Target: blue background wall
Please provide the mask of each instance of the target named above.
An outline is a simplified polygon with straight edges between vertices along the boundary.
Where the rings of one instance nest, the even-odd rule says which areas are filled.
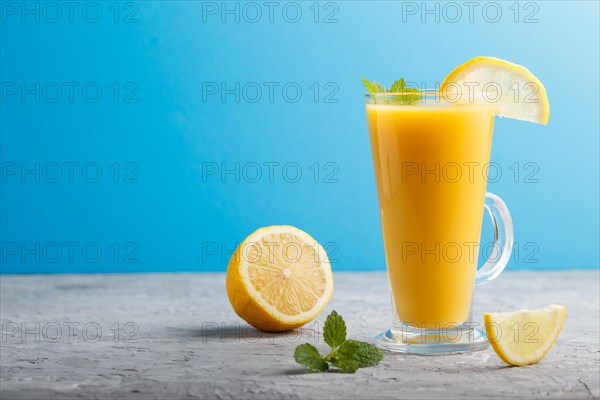
[[[526,66],[546,84],[553,112],[548,127],[505,119],[496,120],[492,159],[502,169],[502,177],[488,188],[505,199],[513,215],[518,245],[509,268],[597,268],[599,263],[599,54],[598,3],[556,1],[479,3],[471,17],[461,1],[461,16],[456,23],[456,8],[443,8],[443,3],[426,3],[439,14],[423,14],[422,3],[383,1],[277,2],[271,17],[264,3],[227,2],[228,10],[238,8],[240,14],[222,14],[223,2],[158,1],[79,3],[70,16],[68,7],[36,2],[2,2],[1,44],[1,231],[3,273],[224,270],[229,256],[239,241],[260,226],[289,223],[307,231],[328,248],[336,270],[385,269],[383,246],[360,80],[363,76],[389,83],[401,76],[433,86],[454,67],[476,55],[494,55]],[[216,87],[234,88],[240,83],[238,94],[208,94]],[[272,100],[265,82],[275,85]],[[236,171],[240,171],[221,175],[223,168]],[[63,90],[56,102],[57,85]],[[95,101],[97,87],[103,94]],[[35,11],[23,14],[23,6]],[[68,85],[75,88],[70,99]]]

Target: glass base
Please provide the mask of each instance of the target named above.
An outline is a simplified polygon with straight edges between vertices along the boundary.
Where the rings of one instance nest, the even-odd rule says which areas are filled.
[[[471,352],[483,350],[489,346],[485,332],[479,329],[472,327],[457,327],[456,329],[440,331],[441,330],[427,330],[414,328],[407,325],[400,329],[390,329],[381,333],[375,337],[375,345],[380,348],[393,352],[419,354],[422,355],[436,355]]]

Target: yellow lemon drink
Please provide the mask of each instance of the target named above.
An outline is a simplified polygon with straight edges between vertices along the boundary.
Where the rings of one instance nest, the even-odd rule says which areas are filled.
[[[513,223],[507,206],[499,196],[485,191],[495,115],[547,125],[550,113],[546,92],[542,83],[525,67],[492,57],[476,57],[457,67],[444,79],[438,91],[429,92],[407,87],[404,79],[396,80],[389,89],[379,83],[362,79],[368,92],[365,96],[368,122],[384,240],[385,253],[394,310],[393,327],[376,336],[376,345],[389,350],[421,354],[441,354],[482,350],[488,345],[484,332],[472,323],[471,306],[475,286],[492,282],[508,264],[514,242]],[[477,263],[482,217],[485,208],[491,217],[494,235],[491,253],[478,270]],[[526,96],[517,98],[506,94],[517,87],[529,92]],[[511,349],[507,353],[523,353],[522,349]]]
[[[393,301],[399,320],[411,325],[431,329],[463,323],[469,315],[477,265],[477,247],[480,236],[486,186],[484,170],[489,161],[495,110],[488,103],[454,104],[442,100],[434,93],[423,93],[420,100],[410,104],[367,104],[366,108],[384,239],[387,266]]]

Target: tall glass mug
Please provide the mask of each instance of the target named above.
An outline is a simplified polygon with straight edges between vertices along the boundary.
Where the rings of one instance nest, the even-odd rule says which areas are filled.
[[[371,93],[366,95],[366,108],[383,232],[387,267],[392,298],[393,314],[392,328],[378,335],[375,340],[378,346],[393,351],[426,354],[465,352],[483,349],[488,346],[484,334],[471,320],[472,300],[475,286],[487,283],[499,275],[508,262],[514,240],[512,222],[507,206],[497,195],[486,193],[487,173],[491,149],[494,114],[493,104],[476,99],[465,104],[450,103],[440,99],[437,92],[420,92],[419,94]],[[477,270],[479,242],[484,208],[488,211],[493,223],[494,241],[489,259]]]

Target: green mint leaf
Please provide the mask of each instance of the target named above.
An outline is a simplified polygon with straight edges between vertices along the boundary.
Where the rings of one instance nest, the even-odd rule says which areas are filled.
[[[419,90],[411,88],[405,88],[403,94],[399,96],[398,103],[401,104],[413,104],[421,100],[422,98],[421,93],[420,95]],[[410,94],[410,92],[417,92],[414,94]]]
[[[383,85],[377,82],[372,82],[362,77],[362,81],[369,93],[402,93],[402,95],[396,96],[382,96],[379,98],[373,98],[373,103],[382,104],[413,104],[422,99],[422,96],[420,90],[415,88],[407,87],[406,82],[403,78],[396,80],[388,91]]]
[[[392,85],[389,92],[396,93],[404,92],[406,88],[405,80],[402,78],[400,79],[395,81]]]
[[[357,363],[354,359],[341,357],[336,357],[331,360],[332,364],[339,368],[342,371],[346,373],[354,373],[360,367],[358,361]]]
[[[402,104],[412,104],[421,99],[420,91],[418,89],[409,87],[406,84],[405,80],[402,78],[393,83],[392,87],[390,88],[390,92],[395,93],[403,93],[395,98],[387,99],[387,103]],[[416,94],[410,94],[414,92]]]
[[[296,362],[313,371],[323,372],[329,369],[328,365],[323,359],[316,348],[308,343],[307,343],[297,346],[294,352],[294,358]]]
[[[344,342],[337,351],[335,358],[341,360],[345,363],[355,362],[359,368],[377,365],[383,358],[383,351],[368,343],[351,339]],[[338,365],[334,363],[334,365]]]
[[[367,90],[368,92],[373,93],[387,92],[386,87],[381,84],[378,82],[371,82],[365,78],[361,79]]]
[[[346,326],[344,320],[336,311],[332,311],[328,316],[324,325],[323,335],[325,342],[331,346],[332,350],[327,356],[323,357],[315,347],[308,343],[297,346],[294,352],[294,358],[296,362],[313,371],[324,372],[329,369],[329,363],[336,367],[342,372],[353,373],[360,368],[377,365],[383,358],[383,352],[374,346],[368,343],[350,339],[346,341]]]
[[[342,317],[334,310],[329,314],[326,320],[324,326],[323,334],[324,340],[330,347],[334,349],[343,343],[346,339],[346,326],[344,321]]]

